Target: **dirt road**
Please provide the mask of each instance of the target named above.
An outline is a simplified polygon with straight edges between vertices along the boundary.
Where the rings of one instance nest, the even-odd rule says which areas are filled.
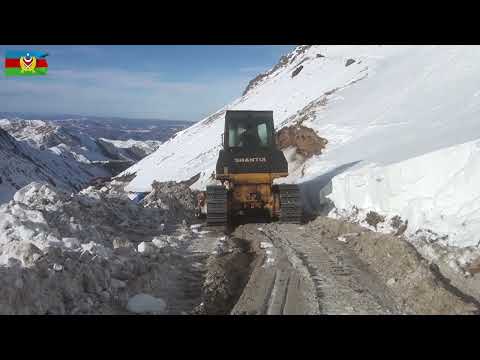
[[[207,313],[257,314],[477,314],[480,308],[480,304],[474,299],[462,293],[451,285],[434,266],[422,259],[411,245],[401,238],[376,233],[352,224],[325,218],[318,218],[308,224],[301,226],[290,224],[249,224],[238,227],[226,243],[227,248],[223,254],[210,260],[208,279],[208,295],[205,299]],[[233,274],[236,278],[231,282]]]

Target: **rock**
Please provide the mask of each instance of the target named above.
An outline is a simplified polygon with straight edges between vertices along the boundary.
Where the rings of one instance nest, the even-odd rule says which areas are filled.
[[[128,248],[133,247],[133,244],[129,241],[125,239],[120,238],[116,238],[112,241],[112,245],[114,249],[123,248]]]
[[[19,260],[15,258],[10,257],[7,261],[7,265],[10,267],[20,267],[22,266],[22,262]]]
[[[354,59],[348,59],[346,62],[345,66],[347,67],[356,62]]]
[[[392,286],[398,281],[394,278],[390,278],[387,282],[387,284],[386,282],[387,286]]]
[[[55,263],[53,266],[53,270],[59,272],[63,270],[63,266],[61,264]]]
[[[292,73],[291,77],[293,78],[299,74],[303,68],[303,65],[301,65],[295,69]]]
[[[147,271],[147,267],[144,262],[138,262],[137,264],[136,262],[134,269],[134,273],[137,275],[142,275],[146,273]]]
[[[79,259],[81,262],[86,263],[90,262],[93,256],[87,251],[85,251],[81,253]]]
[[[112,288],[117,289],[125,288],[126,287],[126,283],[124,281],[114,278],[111,279],[111,284]]]
[[[480,257],[479,257],[475,259],[467,266],[467,272],[471,274],[472,276],[480,272]]]
[[[100,293],[100,297],[101,296],[103,300],[108,301],[110,298],[110,293],[107,291],[103,291]]]
[[[64,243],[65,247],[70,248],[76,248],[80,246],[80,242],[77,238],[73,237],[69,237],[67,238],[63,238],[62,241]]]
[[[43,255],[36,253],[32,255],[31,262],[34,263]]]
[[[127,306],[127,310],[134,313],[147,313],[160,314],[164,313],[166,309],[166,305],[165,301],[159,298],[156,298],[150,295],[141,293],[136,295],[129,299]]]
[[[151,254],[155,251],[156,246],[152,243],[150,242],[141,242],[138,246],[138,252],[146,255]]]
[[[314,155],[320,155],[328,142],[327,140],[317,135],[317,134],[313,129],[303,126],[289,126],[281,129],[277,132],[276,137],[278,146],[282,150],[292,146],[296,148],[296,152],[307,159]]]
[[[367,223],[369,225],[377,229],[378,224],[384,222],[385,220],[385,216],[382,216],[377,213],[374,211],[369,211],[366,216],[365,220]]]
[[[114,254],[118,256],[125,257],[131,256],[135,254],[136,253],[135,248],[132,243],[132,246],[126,247],[119,247],[115,249],[114,250]]]
[[[85,292],[90,293],[97,293],[98,291],[98,286],[97,282],[95,278],[91,272],[87,272],[83,274],[83,287]]]
[[[112,278],[115,278],[120,280],[125,281],[129,280],[131,277],[132,276],[125,271],[124,271],[121,266],[117,265],[112,268],[112,272],[111,274]]]
[[[152,240],[152,244],[156,246],[156,247],[161,249],[162,248],[167,247],[169,244],[168,237],[163,238],[159,238],[157,237]]]
[[[105,247],[101,244],[90,241],[89,243],[85,244],[81,244],[82,250],[82,255],[86,253],[87,253],[93,256],[96,255],[106,258],[110,257],[112,252],[111,249],[109,249]]]
[[[12,242],[13,248],[10,249],[9,253],[12,254],[12,258],[19,260],[24,266],[28,266],[33,265],[34,262],[43,254],[41,250],[31,242]]]
[[[15,288],[20,289],[22,289],[24,285],[23,280],[20,278],[19,278],[15,280],[14,284]]]

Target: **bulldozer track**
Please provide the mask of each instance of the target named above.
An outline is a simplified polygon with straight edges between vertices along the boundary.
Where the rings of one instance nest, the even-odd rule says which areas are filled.
[[[228,193],[226,188],[222,186],[207,186],[207,225],[215,225],[219,226],[228,224]]]
[[[278,188],[280,200],[280,217],[279,219],[281,223],[294,223],[299,224],[302,219],[302,208],[300,200],[300,191],[298,185],[294,184],[279,184]]]
[[[274,225],[263,232],[276,246],[280,246],[287,254],[290,261],[302,265],[307,271],[314,284],[320,314],[379,314],[402,313],[386,287],[368,271],[362,263],[342,247],[330,242],[325,242],[320,238],[304,236],[305,232],[297,231],[297,236],[291,236],[294,231],[288,236],[284,236],[282,231],[278,231]],[[288,298],[290,289],[287,285],[284,296]]]

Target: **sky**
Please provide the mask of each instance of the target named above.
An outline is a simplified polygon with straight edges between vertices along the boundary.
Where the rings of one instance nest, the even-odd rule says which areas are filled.
[[[275,65],[281,56],[294,49],[294,45],[212,45],[90,46],[30,45],[10,46],[0,45],[0,54],[4,57],[7,50],[35,50],[48,52],[47,60],[49,67],[47,76],[29,77],[7,77],[1,72],[0,77],[0,112],[27,112],[41,114],[73,114],[77,115],[198,121],[240,96],[251,79]]]

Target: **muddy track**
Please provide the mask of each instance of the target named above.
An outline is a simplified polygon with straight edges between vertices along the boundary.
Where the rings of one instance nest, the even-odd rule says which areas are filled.
[[[452,286],[404,240],[397,237],[375,233],[354,225],[326,218],[319,218],[303,226],[288,224],[246,224],[236,228],[226,242],[225,254],[211,258],[205,300],[204,313],[227,314],[395,314],[474,314],[479,312],[479,304]]]
[[[342,246],[337,240],[333,241],[329,238],[318,236],[311,236],[311,232],[303,228],[299,231],[288,225],[282,225],[264,230],[269,237],[285,249],[291,248],[293,253],[302,260],[315,284],[318,302],[322,314],[380,314],[401,313],[402,309],[395,303],[393,295],[382,281],[361,261],[347,248]],[[289,228],[286,232],[284,227]]]

